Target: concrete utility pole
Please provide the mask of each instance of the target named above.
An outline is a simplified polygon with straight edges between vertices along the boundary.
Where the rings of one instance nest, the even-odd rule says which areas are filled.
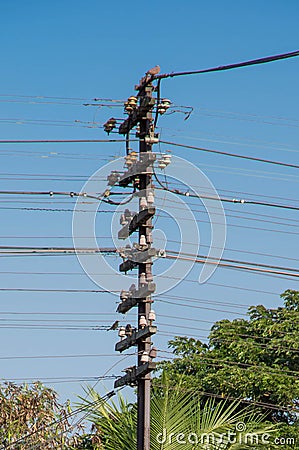
[[[152,324],[155,319],[155,313],[151,308],[153,301],[151,296],[156,289],[152,273],[152,258],[166,256],[163,252],[152,247],[152,232],[153,228],[152,219],[155,214],[154,199],[154,187],[152,183],[153,167],[156,157],[152,150],[152,146],[159,141],[154,128],[153,110],[156,105],[156,113],[164,114],[171,102],[165,98],[157,105],[153,95],[154,87],[151,82],[152,75],[149,70],[136,88],[138,96],[131,96],[125,104],[125,109],[129,117],[119,126],[119,133],[127,136],[127,148],[126,165],[129,169],[122,175],[112,173],[108,178],[109,184],[118,184],[121,188],[132,184],[139,200],[139,211],[134,213],[126,209],[120,220],[122,227],[118,234],[119,239],[125,239],[138,230],[138,242],[131,247],[120,248],[119,252],[124,261],[118,269],[123,273],[138,267],[138,285],[133,284],[128,291],[122,290],[120,296],[121,301],[116,311],[124,314],[134,306],[138,306],[138,319],[136,329],[129,324],[125,327],[119,327],[120,341],[116,344],[115,349],[121,352],[135,345],[138,349],[138,364],[125,370],[127,374],[115,381],[115,388],[126,385],[137,386],[137,405],[138,409],[137,428],[137,450],[150,450],[150,409],[151,371],[155,369],[156,365],[152,360],[156,355],[156,349],[152,346],[151,337],[158,330]],[[136,126],[136,134],[139,138],[139,160],[136,152],[131,152],[128,144],[130,131]],[[105,130],[110,133],[116,125],[116,120],[112,117],[104,126]],[[163,167],[170,163],[168,158]]]
[[[143,377],[138,380],[137,402],[138,406],[137,448],[139,450],[150,450],[150,399],[151,377],[150,372]],[[140,121],[140,135],[139,150],[140,154],[145,153],[152,152],[151,133],[155,133],[152,127],[152,114],[150,110]],[[152,216],[144,224],[139,227],[139,243],[144,237],[149,248],[151,248],[152,238]],[[151,307],[151,297],[147,297],[138,303],[138,322],[144,316],[148,325]],[[150,336],[138,342],[138,366],[142,365],[142,355],[149,355],[151,346],[151,338]],[[153,278],[152,273],[152,262],[139,264],[138,274],[139,276],[139,288],[141,288],[142,280],[142,276],[145,274],[146,281],[151,282]],[[140,174],[140,190],[153,194],[152,190],[152,174]],[[151,105],[153,87],[150,85],[140,91],[140,103],[148,98]],[[142,205],[139,205],[140,213],[142,210]]]

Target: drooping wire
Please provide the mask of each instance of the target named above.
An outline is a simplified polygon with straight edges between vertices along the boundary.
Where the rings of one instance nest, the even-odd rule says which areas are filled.
[[[221,71],[250,66],[268,63],[281,60],[295,57],[299,56],[299,50],[291,52],[279,54],[241,62],[227,65],[219,66],[211,68],[191,71],[177,72],[168,73],[155,75],[150,78],[149,82],[156,80],[181,76],[184,76],[196,74],[200,74]]]

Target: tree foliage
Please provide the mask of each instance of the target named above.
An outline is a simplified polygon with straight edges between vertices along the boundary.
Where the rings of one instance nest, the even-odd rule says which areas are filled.
[[[68,419],[70,408],[66,405],[62,405],[57,402],[57,395],[55,391],[45,387],[41,383],[37,382],[31,385],[17,385],[13,383],[6,383],[0,386],[0,448],[13,450],[44,449],[67,449],[80,448],[76,445],[82,440],[79,434],[79,429],[70,437],[68,433],[70,426]]]
[[[162,362],[162,367],[168,372],[173,386],[182,377],[187,388],[193,387],[206,394],[207,398],[212,395],[218,398],[237,398],[242,399],[241,407],[245,407],[249,402],[257,404],[271,422],[284,424],[284,432],[292,433],[298,429],[299,397],[299,291],[287,290],[281,296],[284,301],[284,306],[276,309],[268,309],[261,305],[250,307],[248,313],[249,319],[222,320],[217,322],[212,326],[208,344],[195,339],[184,337],[177,337],[169,343],[176,357],[173,361]]]
[[[165,371],[161,379],[162,383],[156,384],[153,390],[151,400],[151,450],[178,450],[183,448],[187,450],[231,450],[256,448],[268,450],[275,447],[271,441],[265,445],[261,442],[258,447],[247,438],[248,434],[254,434],[258,440],[267,433],[270,437],[276,428],[272,425],[264,423],[264,418],[260,415],[248,410],[240,412],[238,408],[239,402],[230,403],[223,401],[217,404],[214,399],[210,399],[203,404],[197,391],[186,391],[179,381],[174,388],[170,384]],[[93,389],[89,387],[88,392],[89,399],[82,398],[82,404],[89,408],[89,419],[93,422],[94,438],[98,438],[98,444],[93,448],[109,450],[126,450],[136,448],[137,409],[136,404],[132,404],[125,401],[121,394],[118,395],[118,402],[100,400],[100,395]],[[238,429],[239,423],[246,423],[246,434]],[[98,406],[94,407],[95,401]]]

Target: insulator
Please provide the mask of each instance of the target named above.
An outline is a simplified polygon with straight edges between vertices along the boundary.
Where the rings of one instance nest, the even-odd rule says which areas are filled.
[[[125,106],[125,111],[130,112],[132,112],[134,108],[130,105],[128,104],[129,105]]]
[[[158,108],[158,113],[162,115],[163,114],[166,112],[166,107],[165,109],[164,105],[160,104],[158,104],[157,110]]]
[[[162,105],[165,110],[166,110],[170,107],[171,103],[172,102],[168,99],[162,99],[161,102]]]
[[[171,162],[172,155],[168,154],[164,154],[163,156],[163,160],[166,165],[169,165]]]
[[[144,315],[140,316],[139,322],[139,326],[142,328],[144,328],[147,324],[147,323],[146,319]]]
[[[141,273],[139,279],[139,281],[141,285],[146,283],[146,275],[145,273]]]
[[[153,275],[150,273],[149,272],[146,276],[146,281],[149,282],[153,282]]]
[[[133,96],[130,96],[127,101],[128,103],[137,105],[137,101],[138,101],[137,97]]]
[[[154,310],[150,310],[149,315],[148,317],[149,321],[155,321],[156,319],[156,315]]]
[[[140,360],[142,363],[146,363],[149,362],[149,356],[148,352],[144,351],[141,356]]]
[[[138,156],[137,152],[134,151],[130,153],[131,160],[132,162],[136,162],[138,158]]]
[[[149,353],[149,357],[153,359],[157,357],[157,349],[156,347],[152,347]]]
[[[125,165],[128,167],[132,166],[133,162],[131,158],[131,157],[130,153],[129,155],[126,155],[125,158]]]
[[[126,327],[122,326],[120,328],[119,327],[118,336],[122,338],[126,336],[125,328]]]
[[[160,161],[159,159],[158,166],[160,169],[165,169],[167,165],[162,158]]]
[[[145,197],[141,197],[140,200],[140,209],[144,209],[147,208],[148,204],[147,206],[147,201]]]
[[[150,191],[147,196],[147,200],[146,198],[148,204],[151,205],[154,203],[154,196],[153,192]]]
[[[112,118],[110,118],[104,125],[104,129],[108,134],[115,128],[116,124],[116,119]]]
[[[145,235],[141,235],[140,237],[139,244],[141,246],[146,246],[147,244]]]

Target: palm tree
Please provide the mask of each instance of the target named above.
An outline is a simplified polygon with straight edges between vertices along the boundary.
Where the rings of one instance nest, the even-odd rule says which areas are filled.
[[[154,385],[151,402],[151,450],[216,450],[271,449],[276,447],[270,442],[270,435],[275,431],[275,427],[264,423],[263,417],[249,410],[240,412],[238,408],[240,402],[230,403],[225,401],[217,403],[212,399],[203,404],[200,395],[183,389],[180,383],[174,388],[169,386],[167,375],[163,373],[161,379],[162,385]],[[89,387],[86,389],[89,399],[80,398],[89,411],[89,418],[93,424],[95,448],[107,450],[134,450],[136,446],[136,434],[137,412],[136,404],[126,402],[122,395],[118,393],[118,401],[101,401],[101,397],[93,388]],[[94,401],[100,406],[94,408]]]

